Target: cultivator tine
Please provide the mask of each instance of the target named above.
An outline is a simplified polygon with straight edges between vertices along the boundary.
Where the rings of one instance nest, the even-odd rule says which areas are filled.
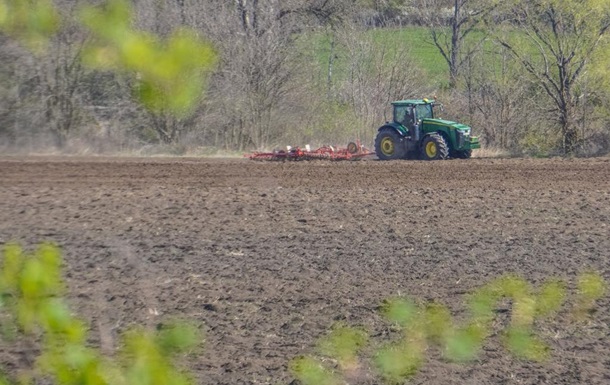
[[[357,160],[375,154],[358,143],[350,142],[347,147],[343,148],[339,147],[334,147],[329,145],[321,147],[315,150],[311,150],[310,146],[306,145],[304,150],[298,147],[287,146],[287,151],[282,150],[271,152],[256,152],[245,156],[252,160],[267,161],[274,161],[329,160],[333,161],[350,160]]]

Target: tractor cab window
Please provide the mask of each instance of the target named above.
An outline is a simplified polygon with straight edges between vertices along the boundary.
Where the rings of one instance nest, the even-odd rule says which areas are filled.
[[[428,118],[433,118],[433,115],[432,104],[420,104],[416,106],[416,110],[417,118],[418,120]]]
[[[411,106],[395,106],[394,113],[394,121],[408,128],[412,127],[414,122],[413,119],[413,112]]]

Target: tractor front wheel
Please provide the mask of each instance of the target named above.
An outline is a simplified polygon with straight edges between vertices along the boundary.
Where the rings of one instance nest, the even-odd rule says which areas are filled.
[[[403,159],[406,154],[403,139],[394,129],[386,128],[379,131],[375,141],[375,149],[377,157],[381,160],[388,160]]]
[[[425,137],[422,143],[421,151],[423,159],[428,160],[443,160],[448,158],[449,152],[447,143],[443,137],[440,134],[434,133]]]

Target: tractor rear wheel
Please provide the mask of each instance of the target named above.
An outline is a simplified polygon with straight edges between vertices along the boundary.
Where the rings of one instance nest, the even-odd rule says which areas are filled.
[[[421,150],[422,156],[424,160],[442,160],[447,159],[449,155],[449,151],[447,143],[443,137],[440,134],[434,133],[426,136],[423,141]]]
[[[403,139],[393,128],[385,128],[380,130],[375,140],[375,149],[377,157],[381,160],[388,160],[403,159],[406,154]]]

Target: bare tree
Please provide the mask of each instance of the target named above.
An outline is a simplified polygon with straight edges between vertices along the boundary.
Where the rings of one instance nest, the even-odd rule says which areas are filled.
[[[455,88],[458,78],[464,66],[477,51],[485,39],[485,34],[481,37],[476,37],[474,42],[469,41],[469,37],[481,26],[483,21],[496,7],[495,1],[475,0],[415,0],[414,4],[423,24],[427,26],[433,43],[439,51],[448,66],[449,72],[449,88]]]
[[[133,1],[135,24],[137,28],[151,33],[162,38],[166,38],[178,28],[185,26],[187,13],[192,10],[185,0],[166,1],[154,0],[137,0]],[[169,145],[175,145],[180,141],[181,137],[191,130],[195,129],[192,124],[198,112],[185,116],[179,116],[166,110],[151,110],[140,107],[139,117],[145,119],[148,123],[148,127],[152,128],[158,142]],[[136,79],[127,77],[126,82],[130,85],[123,90],[131,92],[138,89],[138,83]],[[147,135],[140,131],[139,135]],[[141,127],[146,130],[146,126]]]
[[[81,80],[85,72],[80,59],[80,52],[84,43],[84,36],[76,30],[63,29],[53,40],[51,49],[46,57],[40,61],[37,70],[40,83],[40,91],[44,104],[45,118],[51,131],[55,136],[57,146],[61,148],[65,146],[67,138],[78,126],[81,120],[82,110],[80,90]]]
[[[200,14],[209,16],[201,27],[217,46],[221,55],[219,67],[212,80],[208,107],[213,104],[216,111],[223,111],[211,122],[219,132],[213,140],[220,140],[225,147],[235,149],[267,147],[277,142],[291,124],[290,112],[284,107],[292,104],[292,100],[302,94],[300,87],[302,54],[298,48],[298,38],[315,26],[322,25],[340,17],[346,3],[335,0],[287,1],[271,0],[235,0],[231,2],[214,0],[201,5]]]
[[[514,60],[507,50],[499,46],[497,51],[489,53],[478,52],[465,65],[463,70],[464,88],[453,92],[458,105],[451,107],[456,107],[463,112],[468,111],[467,121],[480,133],[484,142],[487,147],[504,149],[516,152],[520,150],[520,142],[527,133],[535,132],[539,133],[546,129],[546,125],[542,123],[538,112],[540,108],[540,97],[539,92],[523,75],[522,71],[514,65]]]
[[[384,112],[388,110],[390,102],[411,97],[420,98],[430,92],[423,79],[423,73],[414,62],[408,49],[396,39],[389,38],[381,42],[377,41],[369,34],[364,33],[353,27],[348,27],[341,32],[341,43],[346,49],[347,72],[341,87],[340,99],[349,104],[358,117],[361,125],[356,132],[359,137],[373,139],[376,129],[383,122]]]
[[[80,51],[86,37],[73,22],[68,21],[73,19],[76,4],[65,4],[60,1],[60,12],[67,17],[60,31],[50,38],[46,50],[35,53],[19,47],[13,42],[4,39],[2,46],[4,52],[10,52],[10,61],[3,63],[3,71],[8,71],[12,82],[12,90],[6,102],[13,104],[4,114],[11,122],[13,139],[20,137],[33,137],[46,132],[52,135],[55,145],[61,148],[65,146],[67,138],[77,129],[82,115],[82,107],[80,93],[80,83],[84,73],[80,58]]]
[[[5,37],[0,35],[0,80],[0,114],[0,137],[5,146],[9,145],[14,146],[19,133],[19,111],[21,111],[21,98],[22,94],[20,90],[21,77],[16,69],[20,68],[23,70],[23,63],[20,63],[20,53],[16,43]]]
[[[573,153],[580,140],[577,121],[585,92],[581,84],[586,69],[610,28],[610,10],[605,2],[593,0],[581,1],[568,0],[561,2],[519,1],[512,9],[512,18],[510,22],[519,26],[527,38],[527,43],[519,42],[515,35],[508,34],[499,37],[501,44],[509,50],[531,76],[534,82],[544,89],[554,106],[551,110],[559,124],[562,140],[562,149],[565,154]]]

